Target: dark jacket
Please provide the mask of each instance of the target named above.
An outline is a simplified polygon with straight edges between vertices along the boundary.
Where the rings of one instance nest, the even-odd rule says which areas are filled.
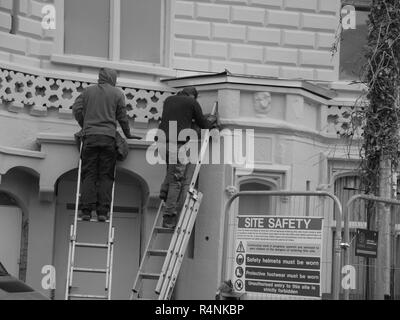
[[[126,136],[130,134],[130,129],[125,106],[125,98],[122,91],[115,87],[117,76],[117,71],[105,68],[100,69],[98,83],[87,88],[78,96],[72,108],[75,118],[83,129],[83,135],[93,135],[97,134],[115,137],[117,125],[117,121],[119,122],[123,131]]]
[[[193,97],[189,96],[182,92],[177,93],[179,94],[168,97],[164,102],[162,115],[161,122],[159,126],[159,129],[164,131],[167,141],[169,141],[169,125],[170,121],[176,121],[177,125],[177,137],[174,139],[178,139],[180,132],[185,129],[193,128],[193,123],[199,127],[205,129],[209,129],[210,125],[204,116],[200,105]]]

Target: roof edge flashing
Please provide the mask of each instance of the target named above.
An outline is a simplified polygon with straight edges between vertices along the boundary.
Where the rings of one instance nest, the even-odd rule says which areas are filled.
[[[294,88],[301,89],[316,95],[325,99],[330,100],[337,96],[337,92],[334,90],[304,79],[285,79],[273,77],[251,76],[247,75],[235,74],[225,71],[220,73],[204,74],[162,79],[161,81],[166,83],[170,86],[176,88],[180,88],[188,86],[197,86],[217,84],[225,83],[226,84],[239,84],[249,86],[253,85],[275,87]]]

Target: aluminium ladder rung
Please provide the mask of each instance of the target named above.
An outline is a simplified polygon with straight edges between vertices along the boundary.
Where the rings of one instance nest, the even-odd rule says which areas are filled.
[[[77,221],[80,222],[89,222],[104,223],[109,223],[109,219],[108,219],[104,221],[98,221],[98,219],[96,218],[92,218],[89,220],[84,220],[81,218],[77,218]]]
[[[109,271],[106,269],[91,268],[73,267],[73,268],[73,272],[90,273],[106,273]]]
[[[76,247],[80,247],[97,248],[102,248],[106,249],[108,248],[108,244],[88,243],[80,242],[76,242],[75,245]]]
[[[168,250],[161,250],[151,249],[153,250],[148,250],[148,254],[151,256],[166,256],[168,252]]]
[[[174,255],[171,255],[170,267],[172,267],[172,271],[164,275],[164,282],[161,288],[160,292],[158,292],[159,296],[159,300],[169,300],[177,278],[186,250],[194,225],[201,202],[203,196],[201,192],[198,192],[198,197],[195,201],[191,207],[192,208],[191,215],[188,219],[186,227],[188,231],[185,235],[181,235],[181,239],[177,241],[178,247],[174,246]]]
[[[144,279],[149,279],[158,280],[160,276],[160,274],[158,273],[140,273],[139,276]]]
[[[175,231],[172,229],[165,228],[157,225],[158,220],[159,222],[161,210],[164,204],[164,200],[160,204],[156,217],[154,221],[152,231],[150,236],[146,245],[145,253],[140,264],[139,269],[136,275],[130,298],[132,300],[135,294],[138,294],[142,283],[144,279],[155,280],[159,278],[160,274],[154,274],[153,276],[147,275],[146,277],[145,266],[144,268],[146,262],[150,257],[149,251],[151,250],[153,242],[155,242],[157,235],[162,234],[173,234]]]
[[[187,233],[186,228],[187,230],[187,225],[188,219],[192,216],[194,205],[197,201],[191,195],[187,194],[184,205],[183,205],[178,223],[177,222],[176,230],[170,242],[167,255],[164,261],[161,271],[161,275],[157,283],[155,290],[156,294],[159,294],[162,285],[168,272],[170,266],[170,262],[177,256],[176,248],[180,246],[180,242]]]
[[[193,226],[195,221],[202,198],[202,193],[198,191],[198,198],[194,199],[192,195],[186,199],[184,207],[185,212],[182,212],[182,217],[178,223],[184,231],[180,234],[176,234],[174,239],[171,242],[168,255],[165,260],[162,269],[160,278],[155,289],[155,293],[159,295],[159,300],[164,300],[167,295],[169,285],[174,275],[178,273],[180,268],[179,262],[176,269],[177,262],[181,256],[181,252],[186,252],[186,247],[192,233]]]
[[[173,234],[175,230],[170,228],[159,227],[155,227],[154,230],[155,232],[167,234]]]
[[[100,295],[78,294],[69,294],[69,297],[76,298],[93,299],[97,299],[108,300],[108,297],[106,296]]]

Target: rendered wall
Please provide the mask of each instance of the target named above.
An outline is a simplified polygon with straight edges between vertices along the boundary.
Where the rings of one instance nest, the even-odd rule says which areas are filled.
[[[41,12],[42,8],[45,4],[52,4],[54,1],[19,0],[19,7],[17,6],[18,2],[11,0],[1,0],[0,5],[0,60],[11,62],[27,66],[36,67],[42,67],[50,58],[52,52],[54,36],[54,30],[43,30],[41,23],[43,16]],[[9,34],[12,27],[12,18],[13,6],[15,11],[15,27],[14,34]]]
[[[166,42],[171,41],[172,53],[172,68],[179,70],[222,72],[225,68],[234,73],[285,78],[301,78],[311,80],[333,81],[338,79],[338,54],[332,58],[330,50],[335,40],[335,35],[339,22],[340,0],[203,0],[176,0],[174,5],[173,37],[166,36]],[[55,30],[42,30],[41,23],[42,16],[41,11],[43,5],[54,1],[21,0],[16,16],[15,33],[11,35],[13,0],[1,0],[0,5],[0,60],[27,66],[57,70],[76,71],[95,75],[96,69],[86,67],[82,69],[66,64],[55,64],[50,62],[50,57],[54,50]],[[151,79],[140,75],[135,74],[136,79]],[[123,75],[129,78],[129,72]]]
[[[220,72],[226,68],[233,73],[284,78],[298,78],[330,81],[338,79],[338,57],[332,58],[330,50],[335,40],[335,35],[339,22],[339,0],[207,0],[203,1],[179,0],[176,3],[174,30],[175,34],[174,46],[175,50],[174,67],[178,69],[183,69]]]

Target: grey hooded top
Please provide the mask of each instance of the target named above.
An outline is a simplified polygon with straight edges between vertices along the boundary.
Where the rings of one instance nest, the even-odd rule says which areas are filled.
[[[115,87],[117,76],[116,70],[104,68],[100,68],[99,75],[98,84],[87,87],[77,98],[72,108],[75,118],[83,129],[83,135],[93,135],[97,134],[115,137],[117,125],[117,121],[119,122],[123,131],[126,136],[130,134],[130,129],[126,111],[124,95],[122,91]]]

